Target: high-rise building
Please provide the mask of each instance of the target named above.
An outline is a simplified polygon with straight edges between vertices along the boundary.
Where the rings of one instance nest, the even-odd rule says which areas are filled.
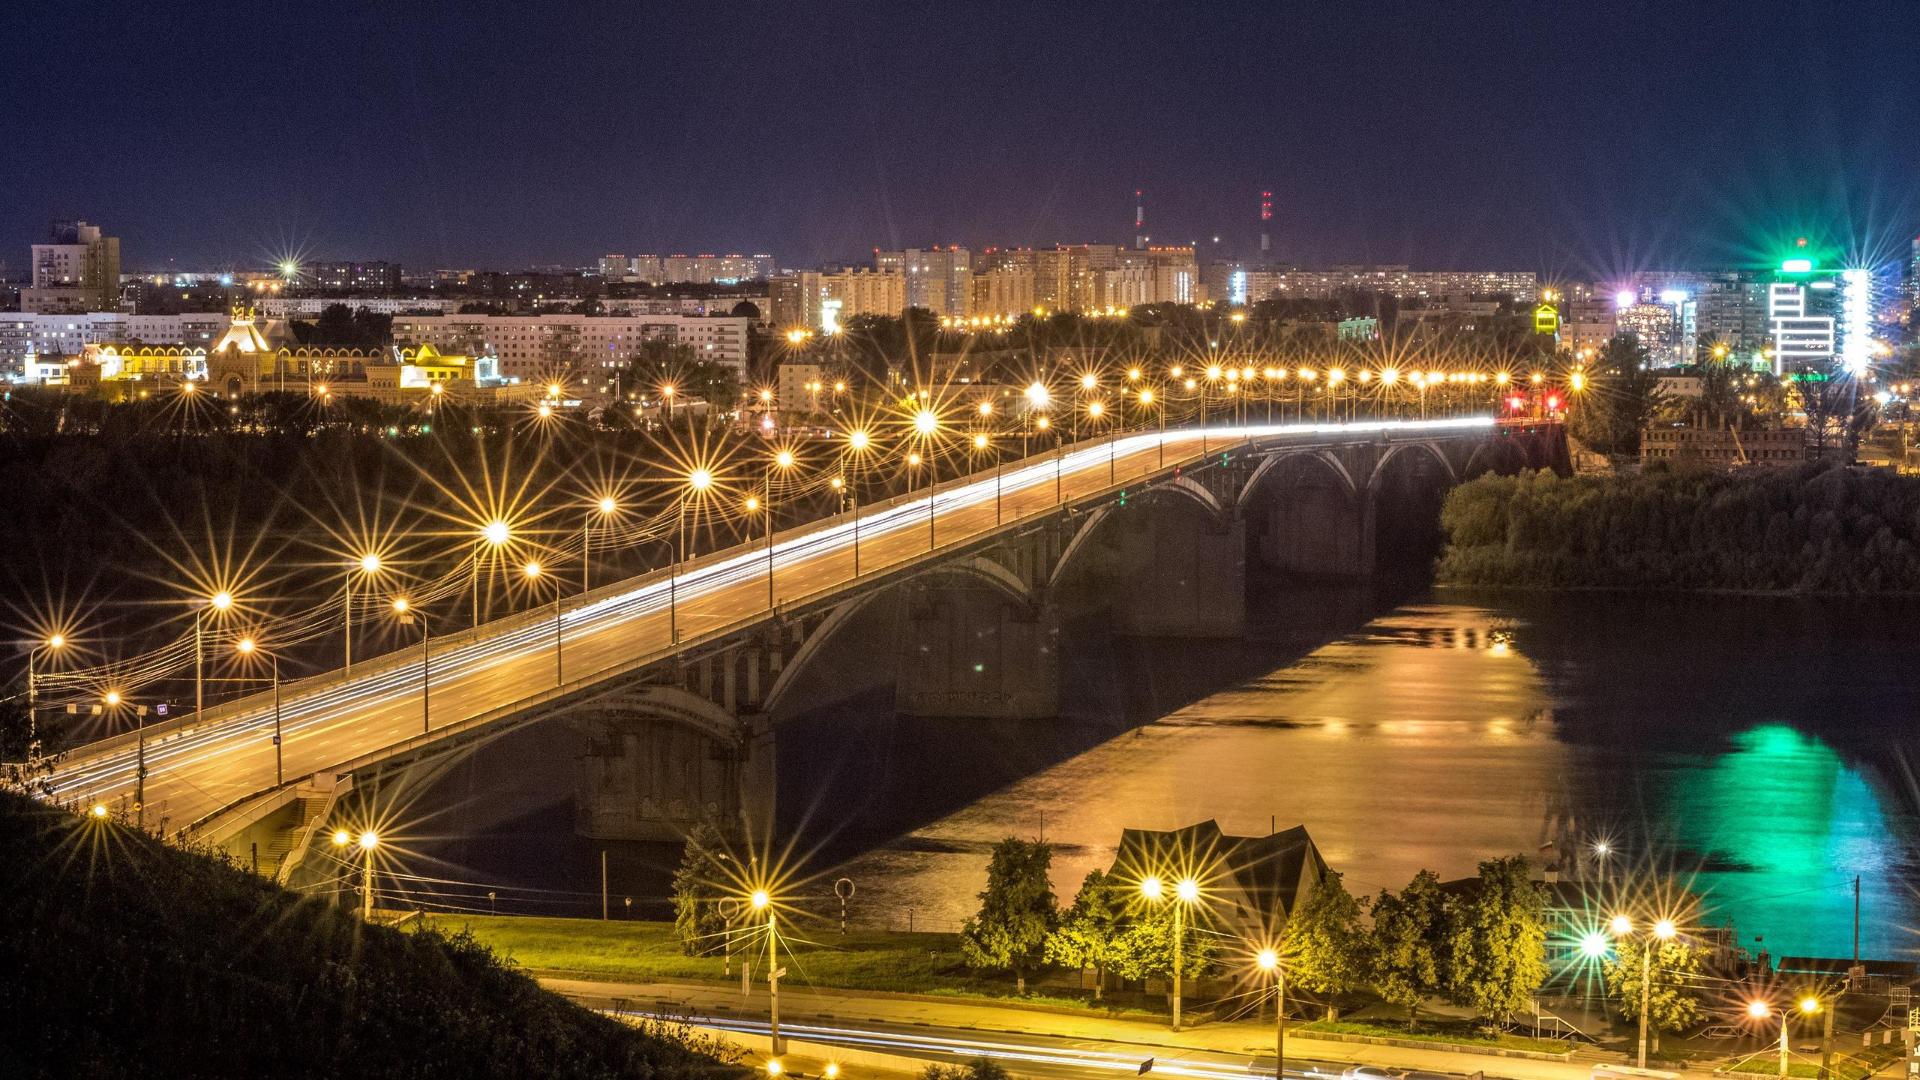
[[[304,288],[329,291],[396,291],[401,285],[401,267],[395,263],[383,261],[364,262],[318,262],[300,266],[297,282]]]
[[[100,227],[83,221],[54,223],[48,243],[31,245],[31,285],[22,294],[22,308],[29,311],[108,311],[118,307],[120,264],[119,238],[104,236]]]
[[[859,315],[898,316],[906,306],[905,277],[899,273],[849,269],[833,273],[805,271],[775,277],[770,282],[771,324],[778,330],[801,328],[822,332],[834,332],[846,319]]]
[[[1768,293],[1767,283],[1754,274],[1743,272],[1727,272],[1704,275],[1696,294],[1698,339],[1703,342],[1716,342],[1726,346],[1729,359],[1747,363],[1763,356],[1769,334]]]
[[[1029,312],[1036,308],[1034,275],[1031,268],[1001,267],[991,270],[974,273],[972,277],[973,298],[971,308],[973,315],[1016,317]]]
[[[969,312],[972,301],[972,272],[970,251],[955,246],[944,248],[875,251],[875,270],[884,273],[899,273],[904,277],[907,306],[924,308],[939,316],[965,317]]]

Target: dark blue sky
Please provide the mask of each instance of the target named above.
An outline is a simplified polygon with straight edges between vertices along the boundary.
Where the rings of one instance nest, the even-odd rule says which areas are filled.
[[[1514,267],[1593,276],[1657,264],[1764,260],[1777,240],[1804,231],[1883,258],[1903,247],[1920,222],[1920,3],[1772,2],[1102,4],[515,3],[135,4],[13,4],[0,40],[0,88],[9,113],[0,172],[0,254],[17,274],[50,218],[86,217],[120,235],[128,268],[263,265],[286,250],[437,266],[584,264],[603,252],[769,251],[789,266],[860,255],[878,244],[1030,244],[1131,238],[1132,189],[1144,186],[1155,240],[1249,242],[1258,189],[1276,191],[1275,255],[1298,262],[1403,261],[1426,267]]]

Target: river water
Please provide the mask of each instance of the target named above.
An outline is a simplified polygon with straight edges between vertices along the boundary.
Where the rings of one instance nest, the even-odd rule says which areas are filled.
[[[977,907],[988,846],[1005,835],[1043,836],[1055,845],[1053,882],[1064,903],[1090,868],[1108,866],[1123,827],[1171,828],[1214,817],[1228,833],[1254,834],[1302,823],[1356,895],[1399,886],[1424,867],[1446,878],[1471,875],[1478,860],[1516,852],[1544,856],[1608,840],[1608,873],[1620,877],[1652,865],[1705,895],[1712,923],[1732,921],[1746,947],[1779,955],[1846,956],[1851,948],[1854,877],[1861,879],[1861,954],[1913,958],[1920,947],[1915,766],[1920,764],[1920,606],[1760,598],[1480,595],[1441,591],[1434,600],[1395,608],[1302,655],[1286,655],[1140,727],[1101,730],[1023,774],[848,860],[837,870],[857,882],[856,916],[869,923],[951,930]],[[1057,736],[1001,727],[977,729],[935,774],[968,774]]]

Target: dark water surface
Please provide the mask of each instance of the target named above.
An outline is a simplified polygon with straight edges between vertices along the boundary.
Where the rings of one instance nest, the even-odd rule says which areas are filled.
[[[1249,650],[1191,643],[1128,659],[1129,666],[1190,670],[1200,649],[1244,666],[1230,682],[1140,728],[1125,729],[1119,701],[1043,734],[1008,725],[969,726],[963,737],[933,738],[919,761],[870,762],[903,797],[938,788],[956,809],[916,823],[899,821],[900,798],[855,807],[837,848],[870,831],[878,844],[841,867],[857,884],[862,921],[950,930],[976,907],[988,845],[1005,835],[1044,836],[1055,844],[1054,885],[1066,900],[1089,868],[1108,865],[1123,827],[1172,828],[1210,817],[1242,834],[1303,823],[1355,893],[1398,887],[1421,868],[1462,877],[1488,856],[1576,849],[1603,837],[1613,844],[1612,873],[1651,863],[1671,870],[1709,898],[1714,922],[1731,919],[1750,948],[1758,935],[1772,954],[1845,956],[1851,949],[1854,876],[1862,879],[1862,954],[1911,957],[1920,945],[1915,758],[1920,751],[1920,605],[1709,597],[1484,595],[1444,592],[1434,601],[1400,607],[1303,655],[1277,648],[1248,674]],[[833,813],[824,803],[802,811],[816,821]],[[823,789],[844,789],[842,768]],[[794,777],[814,772],[797,756]]]

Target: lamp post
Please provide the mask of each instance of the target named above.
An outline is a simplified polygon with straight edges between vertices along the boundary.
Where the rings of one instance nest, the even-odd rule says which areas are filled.
[[[276,788],[284,783],[283,764],[282,715],[277,653],[262,650],[252,638],[242,638],[236,645],[236,651],[243,657],[261,653],[267,656],[271,665],[274,734],[272,740],[275,756]]]
[[[57,652],[66,646],[66,639],[63,634],[56,632],[49,635],[40,645],[29,649],[27,666],[28,674],[28,714],[29,722],[28,745],[30,758],[37,755],[37,675],[35,667],[35,659],[42,652]]]
[[[373,854],[379,843],[379,838],[374,831],[369,830],[361,834],[357,844],[362,854],[362,891],[363,895],[362,912],[363,921],[371,921],[374,907],[373,878]]]
[[[599,520],[605,525],[619,509],[617,501],[612,496],[602,496],[595,504],[594,510],[583,518],[582,583],[582,595],[590,590],[590,575],[591,571],[590,542],[591,532],[595,519],[594,513],[597,512]]]
[[[768,600],[769,611],[776,606],[775,584],[774,501],[772,490],[775,467],[784,473],[791,470],[796,465],[796,457],[791,449],[783,448],[775,452],[766,473],[763,492],[766,527]]]
[[[940,419],[932,409],[922,408],[914,416],[914,429],[923,446],[923,455],[928,471],[929,552],[936,549],[936,518],[935,499],[937,483],[937,467],[934,455],[934,440],[940,428]]]
[[[1661,919],[1653,923],[1647,936],[1641,943],[1642,959],[1642,981],[1640,998],[1637,1060],[1639,1068],[1646,1068],[1648,1050],[1649,1014],[1651,1000],[1652,954],[1661,944],[1674,938],[1678,931],[1671,920]],[[1627,915],[1616,915],[1610,920],[1609,929],[1616,938],[1624,938],[1634,934],[1634,922]]]
[[[857,487],[852,483],[858,476],[859,460],[871,445],[871,436],[863,429],[856,429],[848,434],[848,450],[843,460],[842,471],[847,480],[843,485],[845,489],[845,497],[851,501],[852,512],[854,577],[860,576],[860,506]]]
[[[414,608],[406,598],[400,597],[392,600],[392,609],[397,619],[404,625],[411,624],[415,618],[419,619],[422,631],[421,639],[422,661],[422,706],[423,734],[430,733],[430,708],[429,704],[430,682],[430,626],[426,610]]]
[[[553,621],[555,637],[556,686],[564,684],[563,667],[561,605],[562,584],[558,576],[554,575]],[[528,561],[523,568],[523,572],[528,580],[537,587],[538,580],[546,572],[538,561]]]
[[[1036,413],[1045,410],[1051,402],[1050,392],[1044,383],[1036,381],[1027,386],[1023,393],[1028,405],[1023,417],[1022,440],[1022,458],[1029,454],[1028,433],[1031,427],[1036,425]]]
[[[233,607],[233,598],[230,592],[220,590],[208,599],[207,605],[196,613],[194,622],[195,652],[196,716],[204,710],[204,661],[203,628],[204,618],[209,611],[225,613]]]
[[[769,1025],[771,1052],[776,1056],[784,1052],[779,1028],[778,990],[779,978],[785,972],[778,965],[776,913],[769,894],[765,889],[752,891],[748,903],[755,912],[765,911],[766,916],[767,954],[767,968],[770,994],[769,1007]]]
[[[676,644],[679,640],[677,625],[677,580],[680,570],[680,565],[685,556],[686,512],[688,502],[691,497],[704,494],[713,486],[713,475],[709,469],[700,466],[689,473],[679,501],[677,539],[670,579],[670,641]]]
[[[377,553],[369,552],[360,556],[355,565],[349,568],[345,577],[344,594],[344,669],[350,673],[352,664],[352,614],[354,574],[358,572],[370,580],[382,570],[382,560]]]
[[[472,601],[472,625],[479,626],[480,618],[478,599],[478,571],[483,543],[497,552],[511,540],[511,529],[505,520],[497,518],[490,521],[483,526],[477,539],[470,570]]]
[[[1286,983],[1285,970],[1277,951],[1271,948],[1264,948],[1256,955],[1256,963],[1259,968],[1272,974],[1275,981],[1276,1013],[1276,1026],[1275,1041],[1276,1057],[1275,1078],[1280,1080],[1284,1075],[1286,1019],[1285,1015],[1286,999]]]
[[[1199,884],[1189,876],[1176,882],[1172,899],[1174,925],[1171,994],[1171,1030],[1178,1032],[1181,1028],[1185,908],[1199,898]],[[1149,901],[1157,903],[1165,898],[1164,885],[1158,877],[1150,876],[1141,881],[1141,892]]]

